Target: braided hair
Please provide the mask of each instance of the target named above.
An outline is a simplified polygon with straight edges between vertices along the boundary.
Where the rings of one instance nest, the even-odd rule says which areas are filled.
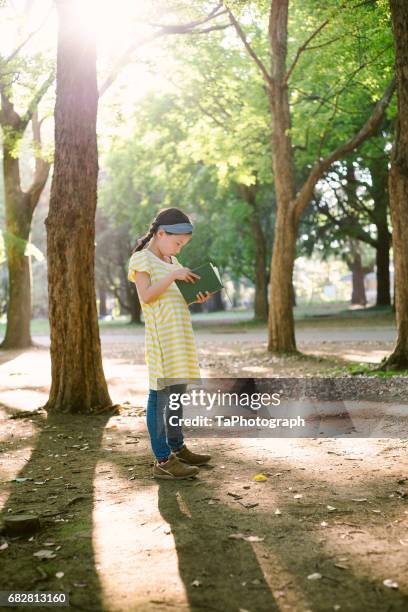
[[[145,248],[145,247],[157,231],[158,227],[161,225],[181,223],[190,223],[190,219],[180,210],[176,208],[165,208],[160,211],[152,222],[148,230],[142,237],[138,238],[131,252],[132,254]]]

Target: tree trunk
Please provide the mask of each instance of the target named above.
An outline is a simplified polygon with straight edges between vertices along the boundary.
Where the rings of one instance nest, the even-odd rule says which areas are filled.
[[[408,369],[408,363],[408,5],[405,0],[390,0],[396,56],[397,97],[398,113],[396,127],[395,141],[392,153],[389,183],[391,217],[393,229],[393,245],[396,287],[396,293],[395,300],[397,329],[398,333],[396,347],[383,366],[388,369]]]
[[[99,316],[102,317],[106,317],[107,315],[107,294],[105,289],[101,287],[99,289]]]
[[[3,130],[3,175],[4,181],[6,224],[5,241],[8,270],[8,293],[6,334],[1,347],[5,349],[24,348],[32,345],[30,333],[31,307],[31,275],[30,256],[25,254],[26,248],[30,235],[33,214],[48,177],[50,167],[48,163],[41,159],[41,146],[40,129],[36,111],[32,111],[31,116],[36,150],[34,179],[28,191],[22,191],[19,162],[21,161],[14,151],[23,137],[28,120],[23,121],[16,112],[11,101],[2,89],[1,94],[1,123]]]
[[[126,286],[127,298],[127,304],[129,304],[129,310],[131,318],[130,321],[131,324],[141,324],[141,307],[139,299],[137,293],[136,287],[134,283],[129,283],[129,281],[125,281],[127,282]]]
[[[261,321],[267,321],[268,317],[267,281],[266,270],[266,242],[263,230],[259,219],[256,215],[252,222],[252,228],[255,240],[256,255],[255,260],[255,288],[254,311],[254,319]]]
[[[8,282],[9,290],[7,312],[7,325],[5,337],[0,348],[8,349],[15,348],[25,348],[32,345],[30,333],[31,307],[31,280],[30,257],[24,253],[29,239],[32,216],[32,211],[26,196],[20,188],[19,159],[14,156],[5,143],[3,149],[3,167],[5,186],[6,232],[6,248],[8,271]]]
[[[354,253],[353,259],[350,264],[352,275],[352,287],[351,304],[356,305],[366,306],[367,302],[364,281],[364,272],[360,253]]]
[[[294,215],[293,203],[295,198],[295,176],[292,144],[290,134],[291,122],[287,82],[285,83],[286,68],[288,11],[288,1],[274,0],[272,3],[270,19],[271,75],[274,86],[270,89],[269,99],[272,121],[272,159],[277,205],[276,221],[271,266],[269,312],[268,351],[282,353],[297,353],[294,326],[292,280],[296,251],[297,227]]]
[[[218,312],[225,311],[225,305],[222,298],[222,294],[220,291],[211,296],[211,298],[205,303],[207,307],[207,309],[206,307],[207,312]]]
[[[284,214],[285,210],[281,207],[277,212],[272,259],[269,312],[269,331],[268,350],[280,353],[297,353],[295,338],[293,308],[293,291],[292,280],[296,249],[297,230],[293,224],[287,221]]]
[[[56,0],[59,24],[57,60],[57,82],[55,116],[55,169],[52,183],[49,214],[46,221],[48,262],[49,308],[51,339],[52,383],[46,410],[88,413],[108,407],[111,403],[103,372],[95,293],[95,222],[98,164],[96,129],[97,105],[96,59],[94,42],[77,17],[80,6],[79,0]]]
[[[242,184],[238,184],[238,191],[240,195],[252,210],[251,215],[251,227],[253,236],[255,243],[255,286],[254,309],[254,320],[267,321],[268,317],[267,283],[266,266],[266,241],[259,214],[256,198],[258,187],[257,179],[255,184],[249,186]]]
[[[389,203],[388,184],[388,155],[385,153],[369,161],[369,166],[372,183],[371,194],[374,201],[374,205],[373,214],[377,230],[376,251],[376,265],[377,291],[376,306],[389,306],[391,303],[390,288],[390,275],[389,271],[390,259],[389,253],[391,244],[391,235],[388,226],[388,220],[387,216]]]
[[[376,306],[388,306],[391,304],[390,285],[390,273],[389,269],[390,263],[390,234],[387,226],[379,225],[377,227],[378,243],[376,251],[376,267],[377,291]]]

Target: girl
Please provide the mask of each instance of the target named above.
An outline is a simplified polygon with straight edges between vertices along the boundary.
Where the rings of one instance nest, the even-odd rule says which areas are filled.
[[[184,393],[187,387],[186,383],[168,384],[168,379],[181,379],[189,381],[201,378],[189,309],[175,282],[176,278],[193,283],[199,276],[180,264],[175,256],[191,240],[193,227],[188,217],[180,209],[168,208],[160,211],[152,223],[148,232],[138,240],[130,258],[128,277],[136,286],[145,322],[145,353],[149,376],[149,394],[147,404],[147,423],[152,449],[156,459],[152,475],[157,478],[175,479],[190,478],[199,472],[198,466],[206,463],[212,458],[208,455],[194,453],[185,446],[181,426],[169,425],[169,416],[182,417],[182,405],[178,403],[177,411],[168,409],[169,394]],[[199,292],[196,301],[200,303],[206,301],[210,296]]]

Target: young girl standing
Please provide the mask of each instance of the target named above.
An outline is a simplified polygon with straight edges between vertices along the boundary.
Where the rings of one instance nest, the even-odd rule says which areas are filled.
[[[152,223],[148,231],[136,244],[129,262],[128,278],[135,283],[145,320],[145,353],[149,376],[149,392],[147,404],[147,423],[152,449],[156,459],[153,470],[154,477],[172,479],[190,478],[198,473],[198,466],[206,463],[212,458],[208,455],[194,453],[185,445],[181,426],[169,426],[169,416],[182,417],[182,405],[178,405],[177,411],[169,411],[168,402],[169,394],[182,394],[187,388],[187,383],[167,384],[167,379],[191,381],[201,377],[189,309],[175,282],[177,279],[193,283],[199,276],[180,264],[175,256],[191,240],[193,227],[188,217],[180,209],[168,208],[160,211]],[[200,303],[211,297],[198,292],[196,301]]]

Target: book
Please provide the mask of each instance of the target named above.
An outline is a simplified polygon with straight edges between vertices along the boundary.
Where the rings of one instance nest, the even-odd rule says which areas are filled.
[[[224,288],[217,268],[210,262],[206,262],[198,267],[190,270],[200,276],[200,279],[196,279],[195,282],[191,282],[179,280],[174,280],[187,303],[189,305],[197,300],[197,294],[200,292],[206,293],[207,292],[214,293]]]

